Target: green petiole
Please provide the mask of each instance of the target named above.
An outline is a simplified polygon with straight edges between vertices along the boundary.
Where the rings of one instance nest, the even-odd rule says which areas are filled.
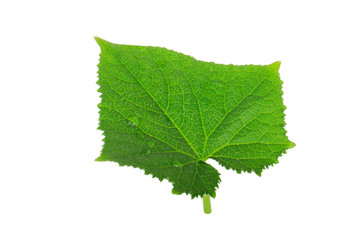
[[[210,198],[210,196],[206,194],[204,195],[203,196],[203,203],[204,213],[209,214],[211,213],[211,209]]]

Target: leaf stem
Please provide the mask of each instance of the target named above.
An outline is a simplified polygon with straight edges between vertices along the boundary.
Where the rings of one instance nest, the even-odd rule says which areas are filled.
[[[204,195],[203,196],[203,203],[204,213],[209,214],[211,213],[211,209],[210,198],[210,196],[206,194]]]

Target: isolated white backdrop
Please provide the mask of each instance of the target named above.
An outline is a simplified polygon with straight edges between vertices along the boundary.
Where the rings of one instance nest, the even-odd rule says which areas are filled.
[[[360,43],[359,30],[360,16],[357,1],[160,1],[74,1],[1,1],[0,6],[0,116],[1,140],[0,169],[0,239],[8,240],[19,239],[70,239],[226,239],[348,239],[360,240],[360,195],[359,119]],[[203,214],[201,200],[171,194],[171,184],[144,175],[142,170],[118,166],[114,163],[94,162],[102,147],[102,133],[97,130],[99,94],[97,90],[97,66],[100,50],[95,41],[94,35],[119,44],[162,46],[187,54],[201,60],[227,64],[268,64],[281,59],[280,75],[284,82],[284,97],[288,137],[298,145],[281,158],[279,164],[265,171],[261,178],[253,174],[240,174],[226,170],[211,160],[208,161],[220,171],[222,180],[216,199],[212,199],[213,214]]]

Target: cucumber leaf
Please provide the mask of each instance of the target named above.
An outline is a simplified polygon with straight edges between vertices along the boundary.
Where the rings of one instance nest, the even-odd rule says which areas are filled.
[[[166,179],[172,183],[174,194],[190,194],[192,198],[205,195],[214,196],[220,180],[220,173],[205,161],[212,158],[226,168],[241,172],[254,172],[259,175],[266,168],[278,162],[279,157],[295,144],[288,140],[285,128],[282,83],[278,73],[280,61],[266,66],[254,65],[235,66],[199,61],[192,57],[164,48],[113,44],[97,37],[95,38],[101,49],[99,68],[99,91],[101,95],[99,127],[105,136],[103,148],[98,161],[115,161],[121,166],[131,166],[142,169],[160,180]]]

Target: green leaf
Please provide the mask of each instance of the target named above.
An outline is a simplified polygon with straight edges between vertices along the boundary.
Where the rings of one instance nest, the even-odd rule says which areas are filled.
[[[173,185],[173,194],[185,193],[195,197],[207,194],[213,197],[220,181],[219,172],[205,161],[210,158],[215,160],[228,169],[232,169],[238,172],[254,172],[260,176],[263,169],[278,162],[278,157],[295,144],[288,140],[285,129],[284,114],[285,107],[282,100],[281,82],[278,72],[280,61],[266,66],[252,65],[239,66],[225,65],[199,61],[191,57],[165,48],[122,45],[113,44],[97,37],[96,39],[101,49],[99,68],[99,92],[101,92],[100,115],[100,128],[104,133],[104,146],[98,161],[113,161],[122,166],[131,166],[145,170],[145,174],[150,174],[162,180],[167,178]]]

